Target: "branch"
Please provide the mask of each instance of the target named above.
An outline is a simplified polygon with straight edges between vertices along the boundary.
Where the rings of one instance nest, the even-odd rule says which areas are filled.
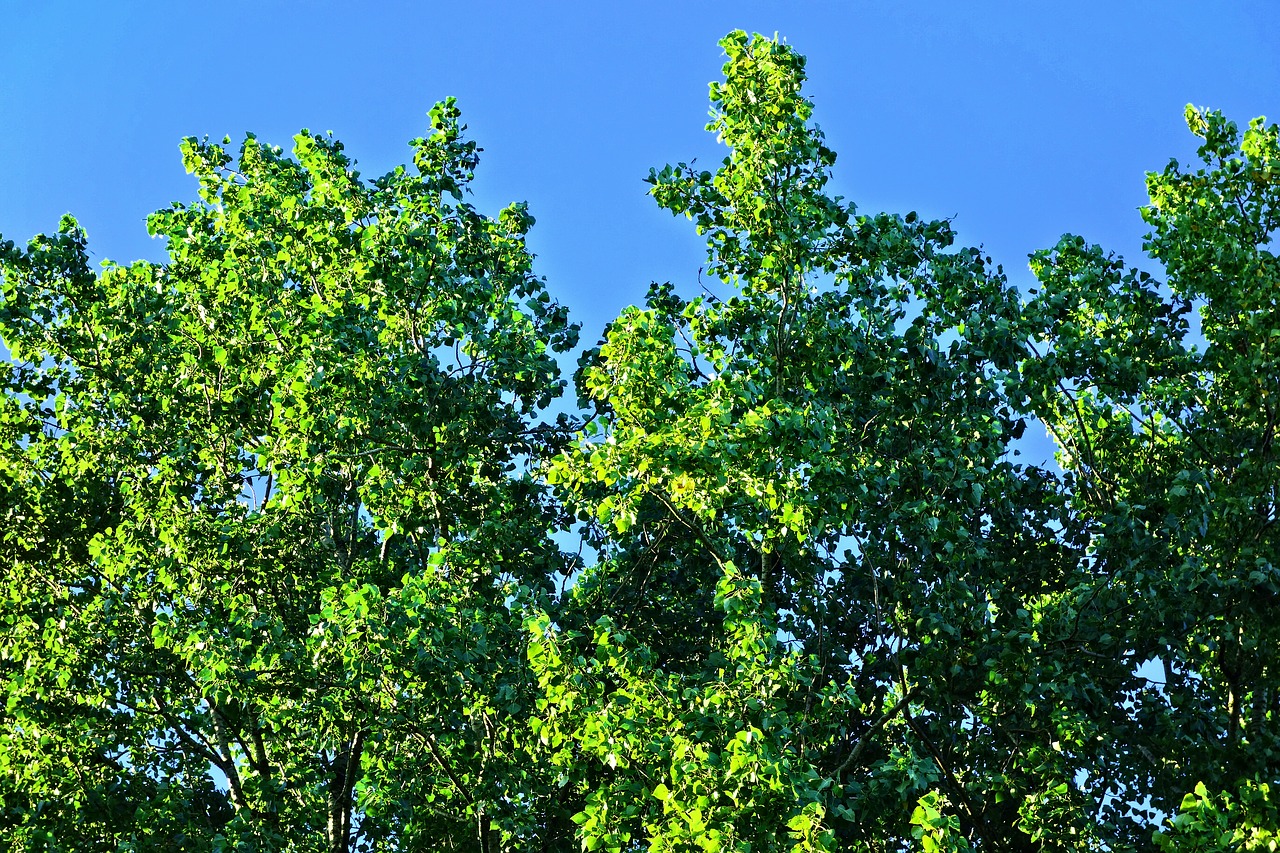
[[[456,775],[440,753],[434,737],[415,726],[414,731],[424,740],[433,759],[450,781],[470,806],[476,807],[476,802],[471,792]]]
[[[699,540],[704,544],[721,570],[725,568],[725,561],[720,554],[716,546],[709,536],[700,526],[686,519],[674,505],[668,500],[667,496],[657,491],[652,492],[672,514],[676,521],[682,524],[696,535]]]
[[[851,752],[835,771],[834,776],[838,777],[854,764],[869,743],[872,735],[881,729],[896,716],[905,709],[918,692],[918,685],[907,692],[896,704],[873,723],[870,728],[861,735]]]

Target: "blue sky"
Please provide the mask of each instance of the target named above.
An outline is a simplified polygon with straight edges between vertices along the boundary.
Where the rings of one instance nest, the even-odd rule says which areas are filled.
[[[690,225],[655,208],[642,181],[650,166],[694,158],[713,164],[723,155],[706,132],[707,86],[723,63],[717,39],[734,28],[781,35],[807,56],[816,117],[839,156],[833,188],[867,212],[886,210],[954,218],[961,242],[984,244],[1017,283],[1027,281],[1025,257],[1069,230],[1131,256],[1141,247],[1144,172],[1194,153],[1181,116],[1187,102],[1221,109],[1240,124],[1261,113],[1280,120],[1280,17],[1273,0],[1229,2],[888,2],[817,0],[782,2],[369,2],[362,4],[269,0],[250,2],[0,1],[0,235],[20,241],[55,226],[64,211],[80,218],[100,259],[160,258],[160,245],[145,237],[145,214],[169,202],[194,198],[194,183],[181,167],[177,143],[185,135],[241,138],[246,130],[283,147],[300,127],[334,131],[370,177],[404,161],[432,103],[453,94],[484,153],[475,198],[490,213],[510,200],[527,200],[538,222],[530,241],[553,293],[570,306],[590,342],[622,307],[640,300],[651,279],[694,285],[703,250]]]

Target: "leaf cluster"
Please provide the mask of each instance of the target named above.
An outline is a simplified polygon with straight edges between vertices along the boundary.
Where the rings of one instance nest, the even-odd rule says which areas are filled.
[[[467,200],[480,155],[451,100],[437,106],[407,165],[368,181],[331,136],[300,132],[288,154],[249,135],[240,147],[188,138],[181,148],[199,194],[148,219],[169,260],[90,268],[86,236],[72,218],[24,246],[0,245],[0,384],[0,840],[30,850],[358,850],[945,851],[1274,849],[1277,823],[1270,792],[1280,763],[1277,387],[1280,360],[1280,131],[1258,118],[1243,132],[1219,113],[1188,108],[1201,162],[1147,175],[1150,273],[1072,235],[1030,257],[1035,286],[1022,293],[980,248],[957,246],[950,222],[860,210],[827,190],[835,162],[804,95],[805,59],[783,41],[735,32],[724,38],[724,81],[712,84],[710,129],[729,152],[713,171],[682,163],[649,173],[652,198],[706,237],[708,284],[692,295],[664,282],[617,318],[577,362],[577,413],[552,415],[564,390],[558,358],[576,350],[579,331],[534,272],[525,204],[485,216]],[[1025,430],[1042,426],[1058,444],[1058,467],[1027,465],[1018,455]]]

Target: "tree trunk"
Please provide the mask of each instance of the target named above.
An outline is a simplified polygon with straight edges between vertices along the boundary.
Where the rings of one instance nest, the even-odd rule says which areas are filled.
[[[329,768],[330,772],[328,806],[327,836],[329,853],[349,853],[351,836],[352,792],[360,770],[363,741],[363,732],[357,732],[349,744],[338,753]]]

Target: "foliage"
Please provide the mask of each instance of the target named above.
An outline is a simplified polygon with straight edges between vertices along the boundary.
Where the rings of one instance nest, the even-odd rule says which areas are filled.
[[[1278,128],[1256,119],[1243,135],[1220,114],[1188,108],[1187,125],[1199,137],[1202,166],[1190,171],[1176,162],[1147,178],[1152,203],[1142,214],[1152,229],[1145,248],[1166,273],[1164,284],[1072,236],[1031,259],[1042,289],[1023,311],[1037,356],[1024,366],[1020,394],[1060,443],[1073,505],[1090,543],[1085,555],[1095,576],[1087,619],[1116,639],[1112,654],[1134,675],[1113,694],[1127,706],[1127,718],[1111,729],[1093,772],[1113,798],[1102,810],[1135,846],[1147,832],[1123,819],[1126,810],[1147,796],[1151,811],[1172,815],[1197,783],[1229,792],[1244,778],[1273,779],[1280,757],[1277,604],[1280,546],[1276,525],[1280,461],[1274,439],[1278,418],[1275,378],[1280,372],[1279,266],[1273,249],[1280,213]],[[1163,683],[1147,683],[1134,670],[1153,659],[1164,671]]]
[[[71,219],[25,249],[5,245],[0,329],[14,361],[6,366],[0,487],[3,528],[0,667],[8,698],[0,734],[4,835],[14,849],[315,849],[432,844],[476,834],[521,837],[528,819],[503,793],[513,773],[539,785],[537,768],[514,759],[530,700],[521,621],[506,605],[515,588],[546,591],[565,564],[547,533],[557,514],[528,470],[558,434],[537,415],[560,390],[554,354],[574,346],[576,331],[533,273],[523,239],[533,220],[521,204],[488,219],[461,200],[478,158],[450,102],[432,111],[432,134],[413,143],[415,171],[400,168],[372,182],[362,181],[336,141],[302,132],[290,158],[249,136],[235,160],[222,146],[189,138],[183,144],[184,161],[200,182],[200,201],[155,213],[149,229],[167,240],[170,261],[89,270],[83,233]]]
[[[693,220],[709,240],[709,271],[734,289],[729,296],[681,299],[667,286],[652,289],[647,310],[624,313],[583,373],[583,386],[595,407],[592,433],[554,463],[549,477],[579,514],[595,515],[590,542],[605,556],[573,590],[585,604],[634,584],[664,595],[695,578],[703,590],[730,565],[750,567],[761,588],[763,634],[779,633],[793,651],[772,661],[776,723],[763,728],[764,748],[788,757],[791,804],[750,820],[757,829],[771,822],[779,845],[814,793],[823,829],[810,843],[817,849],[898,849],[916,831],[935,835],[932,817],[911,825],[921,797],[945,798],[967,833],[1001,844],[1024,843],[1051,813],[1086,835],[1092,827],[1070,784],[1078,768],[1049,744],[1082,735],[1088,719],[1029,689],[1071,674],[1070,651],[1035,646],[1050,606],[1040,599],[1045,589],[1068,585],[1080,572],[1064,548],[1070,532],[1055,526],[1062,503],[1047,475],[1012,464],[1008,445],[1024,426],[1000,397],[1002,377],[1017,364],[1018,300],[1001,275],[975,250],[952,251],[949,224],[887,215],[859,216],[852,205],[824,193],[834,155],[808,121],[812,108],[800,93],[804,60],[784,45],[739,34],[726,39],[728,83],[713,87],[714,130],[732,149],[717,173],[672,166],[650,176],[658,203]],[[714,649],[733,623],[704,620],[707,653],[699,660],[666,645],[686,639],[639,615],[619,625],[653,655],[660,672],[689,672],[668,692],[668,705],[689,694],[689,677],[717,690],[722,666]],[[612,835],[659,837],[634,819]],[[1075,689],[1081,703],[1097,701],[1086,682]],[[708,762],[722,761],[722,746],[708,740]],[[650,748],[655,764],[672,759]]]
[[[1193,792],[1186,794],[1181,805],[1181,813],[1172,820],[1168,829],[1155,837],[1159,849],[1166,851],[1209,853],[1213,851],[1242,851],[1246,853],[1271,853],[1280,848],[1280,814],[1268,784],[1245,780],[1234,794],[1211,795],[1203,783],[1197,783]]]
[[[827,189],[836,157],[813,122],[802,56],[782,42],[736,32],[721,41],[727,58],[708,127],[729,149],[714,172],[681,163],[649,174],[654,200],[707,238],[709,284],[697,295],[658,283],[579,359],[576,416],[547,414],[561,387],[555,355],[573,350],[578,332],[532,272],[523,204],[486,218],[464,200],[478,156],[451,101],[432,111],[433,134],[414,143],[414,167],[364,182],[334,140],[302,132],[290,157],[249,137],[236,158],[208,140],[183,143],[201,200],[155,213],[149,227],[168,242],[169,262],[89,269],[84,235],[72,220],[23,249],[4,244],[0,335],[12,354],[1,415],[0,670],[10,697],[0,720],[0,835],[16,849],[866,851],[1275,849],[1271,785],[1280,766],[1276,405],[1280,197],[1278,129],[1258,119],[1243,133],[1215,112],[1188,110],[1204,166],[1149,175],[1148,250],[1164,281],[1072,236],[1031,257],[1037,285],[1023,296],[981,250],[956,246],[950,222],[862,212]],[[1061,448],[1056,470],[1020,463],[1017,444],[1031,422],[1043,424]]]

